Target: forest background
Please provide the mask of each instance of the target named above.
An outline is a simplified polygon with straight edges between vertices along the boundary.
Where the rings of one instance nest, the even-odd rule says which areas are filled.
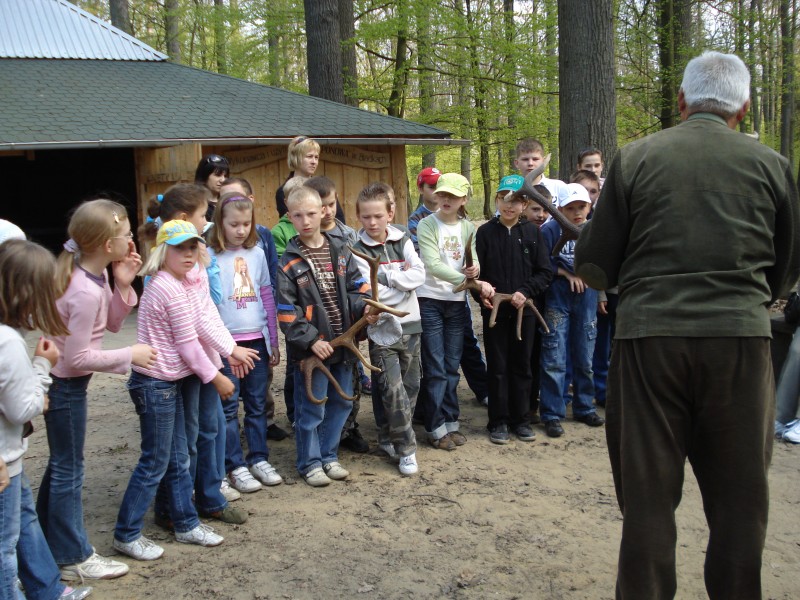
[[[473,143],[469,146],[408,146],[408,165],[411,178],[425,165],[462,173],[471,179],[475,192],[470,214],[490,214],[497,180],[512,171],[515,141],[528,135],[540,139],[551,154],[550,176],[568,179],[581,148],[600,147],[608,162],[616,149],[635,139],[678,123],[677,93],[686,61],[707,49],[738,53],[751,71],[751,109],[740,127],[795,162],[798,141],[794,126],[797,0],[77,0],[73,2],[170,56],[172,61],[256,82],[284,88],[439,127]]]

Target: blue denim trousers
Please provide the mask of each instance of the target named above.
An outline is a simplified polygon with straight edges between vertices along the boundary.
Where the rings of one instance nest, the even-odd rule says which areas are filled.
[[[558,276],[547,291],[544,317],[550,331],[542,336],[540,412],[542,421],[566,418],[566,404],[563,393],[566,374],[567,355],[571,357],[572,378],[574,395],[573,400],[573,415],[578,418],[596,411],[593,404],[594,388],[592,373],[592,362],[597,331],[596,326],[597,292],[589,287],[582,293],[571,292],[569,280]]]
[[[488,396],[488,384],[487,365],[481,352],[480,345],[474,332],[471,308],[468,295],[464,307],[464,338],[460,363],[461,368],[470,390],[474,393],[477,400],[482,400]]]
[[[180,392],[183,401],[184,421],[189,461],[189,472],[195,491],[195,505],[200,513],[207,514],[224,509],[227,503],[220,490],[220,467],[217,462],[217,439],[220,434],[225,437],[224,418],[221,402],[215,387],[210,383],[204,384],[195,374],[182,379]],[[166,482],[163,479],[159,485],[155,503],[155,513],[160,516],[169,517],[169,506]],[[223,426],[220,430],[218,418],[221,413]]]
[[[606,398],[606,386],[610,361],[611,345],[615,331],[616,310],[619,298],[618,294],[607,293],[606,315],[597,314],[597,335],[592,365],[595,390],[594,397],[601,406],[605,406]]]
[[[307,395],[304,376],[296,364],[294,371],[295,401],[295,436],[297,460],[296,464],[298,472],[303,475],[318,467],[338,460],[338,449],[343,427],[352,409],[352,403],[341,396],[322,372],[318,369],[314,371],[312,381],[312,390],[316,398],[328,397],[325,403],[318,405],[310,401]],[[352,395],[353,386],[352,365],[345,362],[326,364],[332,375],[347,395]]]
[[[60,573],[40,528],[28,479],[24,472],[10,478],[10,483],[0,495],[0,600],[53,600],[59,598],[65,587],[60,581]],[[17,583],[18,578],[24,585],[25,595],[20,589]]]
[[[140,421],[141,447],[140,459],[133,472],[123,498],[115,528],[115,538],[122,542],[130,542],[140,538],[145,514],[156,495],[159,484],[162,478],[166,481],[169,510],[176,532],[188,532],[199,525],[199,518],[191,500],[192,484],[189,472],[189,460],[184,426],[183,403],[180,391],[181,380],[170,382],[153,378],[133,371],[128,382],[128,389]]]
[[[426,398],[427,404],[424,410],[424,421],[426,431],[431,438],[438,439],[450,432],[459,430],[458,418],[460,414],[457,395],[457,387],[460,379],[459,370],[464,338],[465,316],[464,303],[459,301],[448,301],[421,297],[419,301],[423,332],[422,337],[422,365],[427,394]]]
[[[84,522],[82,499],[82,489],[84,478],[84,448],[87,419],[87,389],[92,375],[73,378],[61,378],[54,376],[49,392],[49,410],[44,414],[50,455],[37,497],[37,509],[41,527],[57,565],[68,565],[82,562],[92,555],[93,549],[89,542]]]
[[[798,408],[798,397],[800,397],[800,328],[798,328],[793,337],[778,380],[776,400],[777,405],[775,420],[784,425],[800,417],[800,412]]]
[[[233,383],[235,388],[233,396],[223,403],[226,420],[226,451],[225,468],[228,473],[241,466],[251,466],[259,462],[268,460],[266,401],[267,390],[269,383],[269,357],[265,341],[262,337],[256,340],[236,341],[239,346],[257,350],[260,360],[255,362],[254,368],[242,379],[235,377],[227,361],[223,359],[223,372]],[[244,407],[244,431],[248,449],[246,458],[241,447],[238,413],[238,400],[241,396]]]

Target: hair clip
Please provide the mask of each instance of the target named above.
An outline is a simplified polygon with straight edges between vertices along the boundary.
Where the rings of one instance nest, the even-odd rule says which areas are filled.
[[[70,237],[63,245],[63,249],[68,252],[74,254],[79,252],[79,247],[75,241]]]
[[[300,136],[295,139],[295,145],[297,145],[309,139],[308,137],[304,136]]]
[[[151,216],[147,216],[145,222],[146,223],[153,223],[156,221]]]
[[[158,203],[162,203],[164,197],[162,194],[158,194],[156,197],[156,199]]]
[[[119,216],[118,216],[117,212],[113,211],[111,211],[111,213],[115,222],[115,223],[119,224],[120,222]]]

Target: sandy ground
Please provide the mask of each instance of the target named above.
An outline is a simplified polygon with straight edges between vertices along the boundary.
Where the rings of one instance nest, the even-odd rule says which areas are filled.
[[[251,517],[243,527],[212,523],[226,539],[221,546],[208,549],[180,544],[148,519],[144,533],[165,547],[165,557],[149,564],[122,557],[132,568],[124,578],[94,583],[96,599],[171,598],[299,599],[314,598],[469,598],[596,599],[613,598],[621,519],[614,493],[603,430],[567,420],[565,437],[551,440],[537,427],[537,442],[492,446],[485,433],[486,413],[462,383],[462,429],[470,441],[452,453],[434,449],[422,442],[422,429],[418,427],[420,475],[412,478],[400,478],[395,466],[377,450],[362,456],[342,450],[340,460],[352,474],[349,480],[318,489],[309,488],[296,474],[293,438],[271,443],[270,459],[287,483],[246,496],[236,504],[247,509]],[[86,448],[85,517],[91,541],[101,554],[114,555],[111,545],[116,512],[139,453],[138,421],[124,386],[125,376],[95,375],[90,387],[90,413]],[[762,573],[765,599],[800,599],[800,448],[777,443],[771,473],[771,513]],[[688,466],[683,501],[678,511],[678,598],[705,598],[702,571],[707,535],[699,491]],[[48,453],[43,421],[38,417],[25,468],[35,488],[43,472]],[[375,446],[376,434],[369,397],[364,398],[359,419],[364,436]],[[106,336],[106,347],[119,347],[133,342],[135,321],[132,317],[121,334]],[[280,367],[271,388],[280,399],[284,372]],[[282,399],[277,406],[279,425],[288,426]]]

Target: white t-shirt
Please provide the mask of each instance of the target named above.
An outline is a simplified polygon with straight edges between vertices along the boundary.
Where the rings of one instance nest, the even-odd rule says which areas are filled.
[[[462,238],[462,226],[460,222],[453,224],[445,224],[437,218],[430,216],[436,222],[438,229],[438,241],[439,255],[441,262],[456,271],[461,272],[464,266],[465,254],[465,242]],[[417,289],[417,296],[444,300],[465,302],[466,292],[453,293],[453,283],[436,278],[426,269],[425,283]]]

